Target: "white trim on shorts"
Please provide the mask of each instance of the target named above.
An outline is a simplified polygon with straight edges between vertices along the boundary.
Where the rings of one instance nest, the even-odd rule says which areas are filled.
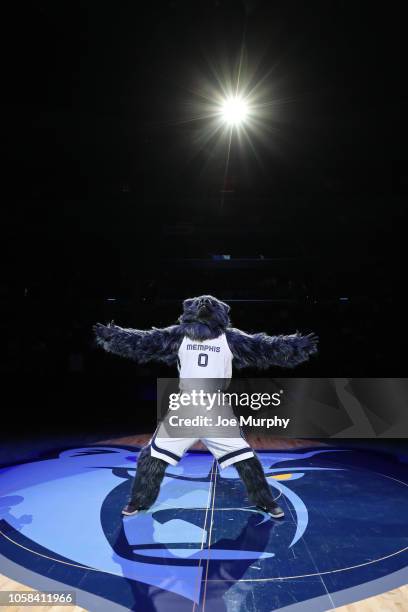
[[[223,469],[240,461],[254,457],[254,452],[250,446],[242,436],[238,438],[201,438],[202,441],[218,462],[220,469]],[[159,438],[154,435],[150,443],[150,448],[151,456],[159,458],[173,466],[177,465],[184,454],[198,439],[196,438]]]

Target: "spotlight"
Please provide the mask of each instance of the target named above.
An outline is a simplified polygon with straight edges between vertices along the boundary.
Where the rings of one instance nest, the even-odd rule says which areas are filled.
[[[232,126],[238,126],[243,124],[248,115],[249,110],[247,102],[239,96],[231,96],[224,101],[221,108],[221,113],[223,120],[227,123]]]

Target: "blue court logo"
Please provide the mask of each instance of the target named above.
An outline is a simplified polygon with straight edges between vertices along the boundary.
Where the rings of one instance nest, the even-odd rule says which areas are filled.
[[[219,471],[208,453],[190,453],[176,466],[169,466],[158,500],[150,510],[138,516],[122,519],[120,512],[127,498],[136,467],[137,453],[132,448],[102,447],[68,449],[53,457],[4,469],[0,473],[0,553],[28,567],[40,568],[46,576],[58,575],[65,585],[70,583],[132,609],[130,602],[150,600],[152,592],[162,592],[181,601],[201,602],[204,588],[224,593],[217,610],[227,610],[225,597],[234,590],[236,584],[247,584],[257,588],[296,576],[336,575],[368,559],[397,558],[396,552],[404,548],[404,531],[400,543],[363,538],[360,525],[356,528],[346,515],[351,511],[338,501],[352,491],[358,492],[353,501],[356,511],[363,515],[373,492],[381,478],[383,490],[402,490],[395,481],[342,465],[339,458],[350,453],[323,449],[292,453],[259,453],[267,479],[286,514],[284,522],[274,521],[250,505],[234,467]],[[353,555],[338,543],[344,530],[351,537],[359,537],[360,549]],[[397,504],[399,510],[408,509],[407,497],[401,497]],[[311,563],[307,552],[311,545],[318,562]],[[335,558],[330,555],[331,540],[337,541]],[[124,581],[128,588],[120,587],[120,581]]]

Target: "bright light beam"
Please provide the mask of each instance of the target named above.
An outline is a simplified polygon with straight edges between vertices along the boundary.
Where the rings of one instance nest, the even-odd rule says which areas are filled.
[[[249,108],[247,102],[240,96],[236,95],[228,98],[223,102],[221,109],[221,115],[223,120],[232,127],[233,126],[239,126],[244,124],[248,116],[249,112]]]

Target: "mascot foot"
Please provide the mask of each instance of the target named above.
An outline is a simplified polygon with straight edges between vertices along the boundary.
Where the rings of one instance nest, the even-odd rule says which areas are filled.
[[[129,516],[135,514],[139,511],[149,509],[154,503],[159,495],[160,487],[164,477],[168,464],[164,461],[150,455],[150,446],[146,446],[141,451],[138,458],[136,474],[132,487],[127,506],[123,509],[122,514]]]
[[[276,519],[285,517],[284,516],[284,512],[282,508],[277,504],[273,504],[275,505],[270,505],[266,507],[261,506],[257,506],[258,509],[266,513],[272,518]]]
[[[127,516],[132,516],[144,510],[145,509],[130,502],[122,509],[122,515]]]

